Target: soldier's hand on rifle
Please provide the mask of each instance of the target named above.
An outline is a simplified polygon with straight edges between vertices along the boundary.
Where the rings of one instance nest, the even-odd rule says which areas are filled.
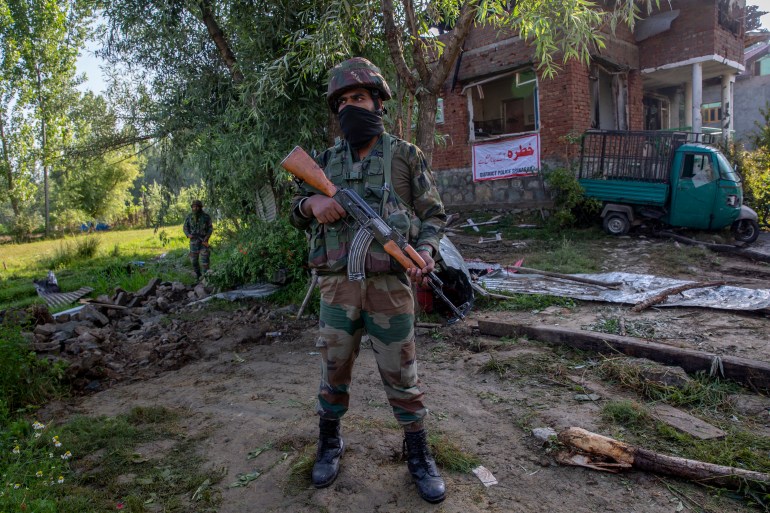
[[[418,251],[418,253],[423,259],[426,265],[422,269],[415,267],[408,269],[407,273],[412,281],[419,285],[427,284],[428,275],[434,271],[435,263],[431,256],[430,252],[426,251]]]
[[[335,200],[326,196],[317,194],[307,198],[301,205],[302,214],[308,217],[315,217],[319,223],[332,223],[346,216],[347,214],[343,207]]]

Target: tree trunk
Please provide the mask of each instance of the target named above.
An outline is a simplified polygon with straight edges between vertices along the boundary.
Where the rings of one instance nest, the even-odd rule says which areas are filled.
[[[13,193],[14,185],[12,166],[9,155],[8,141],[5,132],[3,115],[0,113],[0,141],[2,148],[2,156],[7,184],[7,189],[10,199],[12,210],[15,218],[19,217],[20,211],[18,199]]]
[[[238,69],[237,60],[226,38],[215,17],[212,9],[210,0],[201,0],[199,5],[201,10],[201,18],[207,29],[210,36],[217,48],[235,83],[239,83],[243,81],[244,77],[241,71]]]
[[[419,105],[416,135],[416,143],[422,150],[429,165],[431,164],[435,140],[435,124],[437,108],[437,96],[433,93],[426,91],[418,93],[417,100]]]
[[[38,97],[41,127],[41,142],[42,158],[44,181],[44,207],[45,229],[45,237],[50,236],[50,214],[49,191],[49,168],[47,158],[48,153],[47,142],[47,128],[45,116],[45,106],[42,89],[42,79],[39,65],[35,65],[37,77]]]

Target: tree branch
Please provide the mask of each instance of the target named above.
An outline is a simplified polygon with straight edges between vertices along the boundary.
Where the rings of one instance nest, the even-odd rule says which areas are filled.
[[[234,82],[239,83],[243,81],[244,77],[238,67],[237,59],[232,51],[226,38],[222,30],[216,20],[212,9],[210,0],[200,0],[201,17],[225,64],[230,72]]]
[[[401,40],[401,32],[396,25],[394,15],[394,9],[393,0],[382,0],[384,25],[387,45],[392,60],[399,76],[403,81],[408,90],[414,95],[416,93],[418,82],[412,74],[404,58],[403,48]]]
[[[408,28],[408,32],[412,39],[412,48],[413,60],[419,76],[422,82],[426,82],[430,79],[431,71],[425,61],[425,46],[424,42],[420,36],[420,32],[415,11],[413,0],[402,0],[406,17]]]
[[[466,0],[461,7],[461,14],[457,21],[446,44],[443,52],[436,63],[433,67],[433,73],[426,85],[429,91],[434,93],[438,93],[441,87],[446,80],[451,69],[458,56],[476,18],[476,9],[478,5],[478,0]]]

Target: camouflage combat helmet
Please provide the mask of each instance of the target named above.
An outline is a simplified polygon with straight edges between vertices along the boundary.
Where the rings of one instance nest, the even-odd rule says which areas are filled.
[[[379,68],[365,58],[359,57],[354,57],[339,64],[330,71],[327,95],[327,101],[332,111],[337,113],[336,102],[337,98],[346,90],[360,87],[379,90],[379,98],[384,101],[391,99],[391,91]]]
[[[197,206],[201,208],[203,208],[203,204],[201,200],[197,200],[197,199],[192,201],[191,206]]]

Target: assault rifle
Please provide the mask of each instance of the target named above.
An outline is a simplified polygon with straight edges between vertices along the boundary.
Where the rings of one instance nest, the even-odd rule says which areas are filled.
[[[316,163],[301,147],[296,146],[281,163],[281,166],[293,175],[339,203],[353,220],[355,233],[351,243],[348,258],[348,278],[352,281],[359,281],[365,279],[365,258],[372,241],[376,240],[384,247],[385,251],[406,269],[415,267],[422,269],[426,264],[424,260],[399,232],[388,225],[354,190],[336,187],[326,176],[324,172]],[[448,322],[452,323],[464,319],[470,308],[470,303],[465,303],[458,308],[447,298],[442,289],[444,282],[432,271],[427,277],[427,282],[435,294],[447,305],[454,315]]]

